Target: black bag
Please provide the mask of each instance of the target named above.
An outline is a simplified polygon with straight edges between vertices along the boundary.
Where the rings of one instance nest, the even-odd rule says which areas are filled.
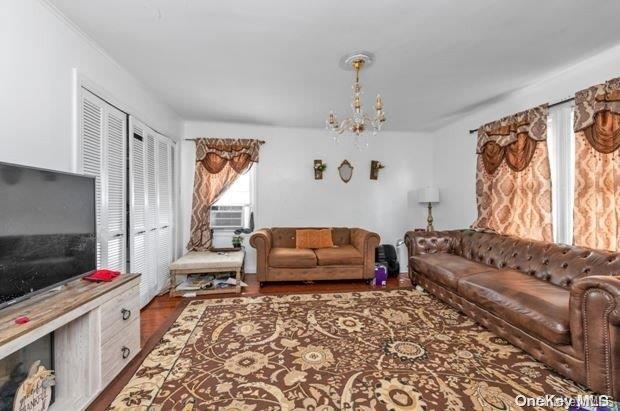
[[[388,269],[388,275],[398,275],[400,272],[400,267],[395,247],[390,244],[382,244],[377,247],[375,255],[375,262],[377,263],[384,264]]]

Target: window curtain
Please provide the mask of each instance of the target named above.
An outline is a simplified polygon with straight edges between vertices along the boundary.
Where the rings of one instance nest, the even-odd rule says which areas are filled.
[[[620,251],[620,219],[618,215],[620,211],[620,154],[618,149],[620,145],[620,77],[578,92],[575,97],[575,108],[574,127],[576,142],[575,165],[575,197],[573,230],[574,244],[589,247],[614,251]]]
[[[478,216],[472,227],[525,238],[548,241],[552,241],[551,186],[551,179],[547,145],[547,127],[548,105],[543,105],[538,107],[518,113],[484,125],[478,129],[476,189]]]
[[[205,251],[211,247],[212,239],[212,234],[210,226],[210,211],[211,207],[235,181],[240,175],[248,171],[254,163],[258,162],[260,146],[265,142],[252,139],[229,139],[201,138],[195,140],[196,146],[196,155],[194,189],[192,205],[191,228],[190,240],[187,247],[188,251]]]

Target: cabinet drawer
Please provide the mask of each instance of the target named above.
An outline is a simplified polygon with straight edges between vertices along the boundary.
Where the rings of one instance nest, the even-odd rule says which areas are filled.
[[[101,358],[102,362],[101,367],[102,386],[105,387],[134,357],[140,350],[140,322],[138,317],[134,318],[122,328],[121,332],[111,337],[107,340],[102,340]]]
[[[101,340],[103,344],[116,335],[129,323],[140,316],[140,311],[139,306],[140,302],[139,297],[139,287],[136,286],[115,297],[101,306]]]

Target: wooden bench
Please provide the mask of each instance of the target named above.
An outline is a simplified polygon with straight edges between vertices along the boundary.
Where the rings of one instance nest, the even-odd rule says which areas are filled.
[[[170,279],[171,283],[170,292],[170,297],[181,296],[188,294],[202,295],[226,293],[241,293],[241,283],[244,279],[244,249],[236,251],[225,251],[221,252],[209,251],[200,252],[194,251],[187,254],[175,261],[170,266]],[[177,277],[192,274],[223,273],[224,272],[231,272],[235,273],[236,285],[222,288],[217,288],[201,290],[177,290],[178,283]]]

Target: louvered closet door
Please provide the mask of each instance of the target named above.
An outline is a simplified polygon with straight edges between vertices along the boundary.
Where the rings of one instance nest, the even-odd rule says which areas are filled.
[[[157,277],[158,263],[157,247],[158,239],[157,201],[158,203],[157,187],[158,183],[157,178],[157,137],[154,131],[148,129],[146,139],[146,165],[147,187],[147,237],[146,254],[147,276],[148,286],[151,291],[150,300],[158,291],[158,281]]]
[[[169,267],[171,260],[172,243],[171,230],[172,207],[171,202],[172,195],[171,190],[172,185],[170,144],[160,137],[157,150],[158,156],[157,172],[158,174],[158,211],[157,215],[159,228],[158,233],[158,265],[157,272],[159,289],[165,289],[169,284]]]
[[[171,262],[176,259],[177,241],[178,241],[175,228],[177,227],[177,215],[175,212],[177,206],[176,199],[175,185],[176,177],[175,154],[176,156],[175,148],[175,144],[170,143],[170,202],[171,206],[170,221],[171,231],[170,229],[171,237],[171,249],[170,247],[171,255]]]
[[[169,285],[169,265],[172,259],[173,219],[173,209],[172,142],[154,131],[133,117],[130,120],[131,135],[130,140],[130,220],[131,237],[130,244],[130,261],[131,271],[142,274],[140,289],[142,306],[146,305],[150,300]]]
[[[106,268],[126,272],[126,161],[126,149],[127,133],[126,114],[110,106],[108,106],[106,116],[106,150],[106,181],[106,195],[107,205],[106,210],[107,240],[107,257]]]
[[[125,208],[126,173],[125,164],[126,142],[126,114],[113,107],[83,88],[81,102],[81,166],[84,173],[96,176],[97,263],[97,267],[125,271],[126,227]]]
[[[141,306],[146,305],[155,292],[152,282],[148,281],[148,273],[146,257],[147,244],[146,204],[146,144],[145,140],[146,126],[130,116],[130,134],[129,143],[130,153],[129,157],[130,183],[129,187],[130,191],[130,272],[141,274],[140,291]]]
[[[102,186],[101,182],[102,162],[103,155],[102,152],[104,120],[104,102],[87,92],[83,91],[81,100],[80,125],[81,143],[82,147],[81,154],[81,158],[82,172],[96,177],[95,187],[96,199],[96,205],[97,253],[97,267],[102,267],[102,246],[100,236],[102,225]]]

